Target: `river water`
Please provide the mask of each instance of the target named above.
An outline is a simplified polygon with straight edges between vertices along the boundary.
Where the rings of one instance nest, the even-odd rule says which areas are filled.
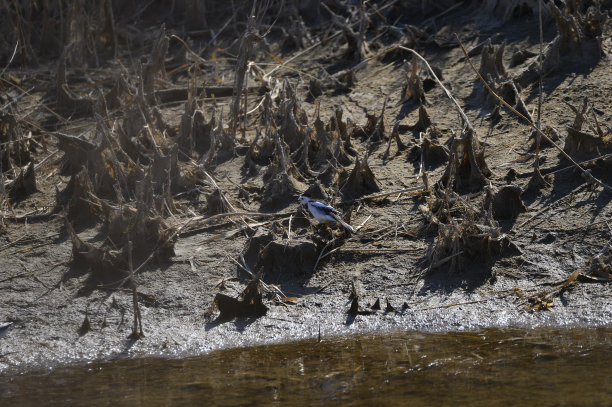
[[[543,328],[534,330],[492,329],[478,331],[434,333],[403,332],[317,339],[274,345],[216,351],[203,356],[181,359],[144,358],[98,361],[33,372],[0,376],[0,405],[12,406],[87,405],[91,406],[106,405],[153,406],[162,405],[289,405],[293,406],[314,405],[457,405],[490,406],[529,405],[539,406],[612,405],[612,328],[585,329],[579,328]]]

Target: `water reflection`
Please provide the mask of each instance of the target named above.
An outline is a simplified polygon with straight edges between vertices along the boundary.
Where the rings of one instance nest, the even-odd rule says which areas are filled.
[[[61,368],[48,373],[5,377],[0,380],[0,404],[13,405],[162,405],[222,405],[235,406],[259,404],[324,405],[387,405],[408,404],[413,405],[460,404],[478,406],[529,404],[552,405],[609,405],[612,401],[612,329],[544,329],[540,330],[501,330],[424,334],[415,332],[362,336],[249,348],[220,351],[201,357],[178,360],[150,359],[108,361]]]

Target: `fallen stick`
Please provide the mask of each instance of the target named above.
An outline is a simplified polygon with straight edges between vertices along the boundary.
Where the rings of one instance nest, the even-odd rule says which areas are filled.
[[[386,248],[376,249],[354,248],[343,248],[339,247],[331,250],[323,255],[321,255],[318,261],[323,259],[334,253],[339,253],[362,254],[372,254],[405,253],[416,253],[423,250],[422,249],[406,248]]]
[[[422,249],[406,248],[385,248],[375,249],[353,248],[341,248],[336,252],[343,253],[352,253],[356,254],[365,253],[401,253],[410,252],[414,253],[422,251]]]
[[[378,193],[355,199],[340,202],[341,205],[364,201],[381,198],[388,196],[406,192],[411,192],[424,190],[425,186],[419,186],[417,187],[413,187],[396,190],[385,192]]]
[[[208,217],[204,216],[198,216],[190,218],[191,221],[203,221],[203,223],[207,223],[211,221],[223,218],[230,217],[238,216],[239,217],[243,216],[252,217],[269,217],[273,218],[278,217],[287,217],[294,213],[293,212],[271,213],[249,212],[229,212],[213,215]]]
[[[189,87],[181,87],[183,88],[178,88],[158,90],[154,92],[156,98],[162,103],[182,102],[188,99]],[[233,87],[227,86],[214,86],[204,87],[200,86],[195,89],[198,94],[205,92],[208,97],[212,97],[214,94],[214,98],[234,96],[234,91]],[[245,89],[250,93],[259,92],[265,92],[265,87],[261,86],[252,86]]]
[[[504,298],[513,293],[509,293],[507,294],[495,297],[488,298],[480,300],[467,301],[463,302],[448,304],[437,306],[415,309],[415,311],[424,311],[431,310],[448,308],[456,306],[467,305],[481,303],[486,302],[491,300]]]
[[[372,216],[373,215],[369,215],[360,225],[355,228],[355,232],[357,232],[359,230],[364,227],[365,223],[369,221],[369,220]]]

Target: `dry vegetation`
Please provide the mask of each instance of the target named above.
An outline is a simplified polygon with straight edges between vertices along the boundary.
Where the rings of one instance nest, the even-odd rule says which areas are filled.
[[[402,276],[386,276],[415,287],[405,291],[406,301],[422,279],[460,279],[476,286],[496,276],[493,267],[498,260],[512,258],[508,271],[527,261],[529,223],[576,199],[596,207],[591,223],[578,226],[594,232],[599,246],[586,263],[552,289],[529,294],[529,308],[548,309],[553,298],[579,280],[610,281],[609,227],[612,162],[609,47],[609,1],[542,2],[547,39],[526,44],[503,28],[525,19],[532,33],[538,33],[538,1],[429,2],[396,1],[354,2],[333,0],[234,2],[214,1],[130,2],[62,0],[1,2],[0,32],[0,155],[2,191],[0,256],[15,265],[29,263],[23,247],[46,247],[36,255],[43,258],[65,242],[71,242],[72,256],[37,265],[56,276],[46,283],[43,298],[75,275],[88,274],[80,283],[79,293],[129,291],[134,307],[133,337],[143,337],[139,303],[149,298],[140,289],[152,277],[143,272],[173,264],[178,242],[203,234],[206,238],[190,245],[231,257],[223,272],[206,272],[212,264],[202,265],[200,277],[185,281],[185,285],[202,284],[206,303],[217,306],[221,319],[265,314],[270,304],[294,304],[304,292],[285,294],[285,285],[310,279],[326,264],[326,269],[393,256],[410,265]],[[562,110],[546,111],[547,98],[564,78],[603,66],[602,92],[563,99]],[[337,227],[312,224],[296,201],[305,192],[344,211],[345,220],[359,229],[355,236]],[[27,267],[25,272],[3,269],[1,290],[5,296],[17,279],[33,274]],[[445,18],[455,15],[461,21],[493,19],[502,35],[482,22],[465,31]],[[220,292],[237,274],[244,289],[231,296]],[[354,283],[349,313],[360,315],[375,312],[360,309]],[[368,288],[385,297],[385,283],[379,281]],[[543,101],[537,101],[541,77],[545,80]],[[90,330],[89,311],[80,333]],[[368,285],[351,275],[341,280]],[[475,278],[467,269],[485,270]],[[387,302],[386,312],[399,312]],[[562,112],[564,121],[551,117]],[[223,280],[214,287],[213,276]]]

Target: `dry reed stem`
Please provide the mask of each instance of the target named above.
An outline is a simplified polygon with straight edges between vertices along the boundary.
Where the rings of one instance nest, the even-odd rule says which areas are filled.
[[[247,79],[248,60],[248,54],[254,42],[263,39],[256,31],[257,25],[255,15],[256,3],[254,0],[247,22],[247,27],[240,41],[239,54],[238,53],[234,87],[234,92],[230,114],[230,135],[235,138],[238,125],[238,116],[240,109],[240,101],[243,89],[245,79]],[[244,113],[246,116],[246,108]]]
[[[15,47],[12,55],[6,65],[0,73],[0,77],[4,74],[6,70],[12,62],[17,52],[18,47],[19,43],[19,40],[17,39]]]
[[[230,202],[225,195],[223,191],[218,185],[212,176],[206,171],[202,168],[200,168],[203,174],[207,177],[209,181],[212,185],[218,192],[225,205],[234,213],[237,213],[236,209],[233,206]],[[241,215],[238,215],[243,224],[248,228],[248,224],[245,220]]]
[[[413,187],[400,189],[387,192],[376,193],[371,195],[369,195],[359,198],[347,200],[341,202],[342,205],[347,204],[366,201],[374,199],[378,199],[392,195],[404,193],[406,192],[425,191],[425,186],[418,186],[417,187]]]
[[[431,67],[427,60],[416,51],[410,48],[398,45],[388,50],[383,51],[380,55],[384,53],[390,52],[395,49],[399,49],[410,52],[422,61],[426,66],[428,70],[434,79],[440,86],[450,100],[454,105],[466,125],[469,129],[473,131],[473,128],[467,116],[457,101],[450,92],[443,84],[437,76],[434,71]]]

